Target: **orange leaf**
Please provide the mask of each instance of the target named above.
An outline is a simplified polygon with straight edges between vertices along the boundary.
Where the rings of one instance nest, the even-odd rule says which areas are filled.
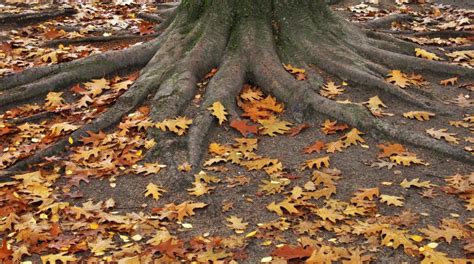
[[[325,145],[326,144],[322,141],[316,141],[315,143],[305,148],[304,151],[306,154],[310,154],[315,152],[319,153],[324,149]]]
[[[235,120],[232,120],[230,124],[231,127],[237,130],[245,137],[250,134],[257,134],[258,132],[258,127],[255,125],[249,125],[247,121],[243,120],[237,120],[239,119]]]
[[[293,247],[288,245],[284,245],[284,246],[278,248],[274,250],[271,254],[271,255],[275,256],[289,260],[290,259],[305,258],[311,256],[312,252],[313,252],[314,248],[310,247],[305,248],[301,246],[297,246]]]

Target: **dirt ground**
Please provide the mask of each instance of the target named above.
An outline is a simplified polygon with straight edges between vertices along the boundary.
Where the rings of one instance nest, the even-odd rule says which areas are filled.
[[[138,175],[128,175],[117,177],[113,185],[109,179],[99,180],[95,179],[87,183],[81,183],[79,188],[73,190],[80,192],[83,196],[69,202],[79,205],[90,200],[97,202],[113,198],[116,203],[114,210],[120,213],[141,212],[151,213],[153,208],[160,207],[170,203],[178,203],[188,200],[209,204],[206,208],[196,211],[196,215],[185,220],[192,225],[192,229],[183,229],[178,226],[171,227],[177,236],[185,240],[193,237],[202,235],[227,237],[235,233],[226,226],[226,218],[232,215],[241,217],[249,223],[246,233],[256,229],[259,223],[282,220],[278,215],[267,210],[266,206],[273,201],[281,201],[294,186],[302,186],[311,179],[311,170],[301,170],[302,165],[306,160],[322,156],[323,154],[304,154],[303,149],[317,140],[328,142],[338,139],[343,134],[325,135],[320,130],[321,124],[328,118],[324,116],[308,116],[310,127],[297,136],[280,135],[275,137],[258,136],[258,154],[281,161],[286,173],[296,176],[282,194],[264,195],[259,191],[259,185],[265,180],[269,180],[268,174],[261,171],[249,171],[237,165],[223,164],[229,170],[225,172],[209,172],[222,180],[211,193],[197,198],[189,195],[187,191],[194,174],[165,169],[157,175],[146,176]],[[434,187],[436,195],[434,198],[423,198],[420,189],[414,188],[404,189],[399,185],[402,180],[418,178],[439,186],[446,186],[445,177],[457,174],[466,175],[474,171],[474,164],[463,163],[434,154],[424,149],[406,146],[410,150],[430,165],[396,166],[392,169],[371,167],[371,163],[377,160],[379,149],[376,145],[387,143],[387,139],[380,135],[364,132],[365,146],[352,146],[344,151],[330,154],[330,168],[341,170],[341,179],[337,181],[337,193],[331,198],[347,202],[358,189],[378,187],[381,194],[386,194],[404,197],[404,207],[391,206],[378,202],[379,215],[388,216],[396,216],[407,210],[419,214],[420,220],[408,229],[410,233],[419,233],[418,229],[430,225],[439,226],[442,219],[453,218],[462,223],[466,223],[473,217],[472,213],[466,210],[463,202],[456,196],[447,194]],[[389,95],[351,84],[349,80],[332,79],[338,83],[345,81],[349,83],[344,94],[338,100],[350,99],[355,102],[363,102],[377,94],[388,107],[386,111],[395,114],[384,119],[398,124],[407,129],[423,133],[428,128],[448,128],[449,118],[440,116],[425,122],[403,118],[402,113],[415,110]],[[452,99],[462,92],[466,95],[474,96],[472,92],[455,87],[445,87],[438,85],[439,81],[452,76],[439,76],[439,78],[426,80],[431,84],[422,88],[410,88],[417,92],[430,91],[443,100]],[[407,256],[400,247],[396,250],[382,246],[378,251],[371,252],[375,259],[374,263],[418,263],[420,258]],[[269,256],[274,249],[277,242],[267,245],[262,245],[265,239],[251,239],[246,251],[248,258],[238,263],[259,263],[262,258]],[[227,125],[215,127],[209,138],[209,143],[230,144],[241,135]],[[463,250],[464,244],[457,240],[452,243],[440,242],[436,249],[447,253],[453,258],[465,257]],[[149,181],[159,184],[169,191],[160,199],[155,201],[142,195]],[[245,175],[251,180],[248,184],[231,188],[224,182],[225,178]],[[281,244],[296,244],[300,235],[291,229],[281,232]],[[437,3],[450,4],[462,8],[474,8],[474,0],[436,0]],[[458,120],[462,120],[464,114],[472,114],[472,108],[462,108],[446,104],[446,110],[457,113]],[[336,238],[334,233],[322,230],[312,235],[325,241]],[[469,136],[469,132],[464,128],[449,127],[449,131],[455,133],[461,138]],[[350,248],[366,242],[362,238],[349,243],[334,242],[335,245]],[[190,118],[196,116],[197,108],[191,104],[183,114]],[[287,221],[294,223],[306,219],[313,219],[309,216],[288,216]],[[171,153],[175,158],[176,165],[185,162],[184,153]],[[357,0],[350,0],[332,7],[337,8],[359,3]],[[285,113],[284,119],[294,124],[298,124],[289,113]],[[223,212],[222,205],[232,203],[233,209]],[[211,154],[205,154],[204,160],[211,158]],[[468,146],[465,142],[461,142],[460,148]],[[382,6],[388,5],[384,0]]]

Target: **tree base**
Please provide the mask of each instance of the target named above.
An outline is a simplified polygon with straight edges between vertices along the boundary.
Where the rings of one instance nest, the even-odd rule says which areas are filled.
[[[196,94],[196,82],[213,67],[220,68],[207,87],[202,105],[185,140],[167,136],[155,129],[149,130],[149,137],[159,137],[157,146],[148,152],[146,159],[150,161],[165,152],[171,153],[176,149],[185,146],[189,163],[198,169],[209,131],[216,124],[206,108],[218,100],[227,108],[232,119],[238,117],[234,99],[239,93],[244,83],[250,80],[288,105],[294,118],[299,121],[309,118],[316,113],[339,120],[370,134],[428,149],[465,162],[473,162],[473,156],[463,150],[435,140],[423,134],[404,130],[395,125],[373,117],[365,108],[358,104],[341,104],[319,95],[316,90],[323,85],[323,76],[312,69],[316,68],[351,83],[388,94],[415,107],[446,115],[440,109],[441,102],[427,93],[414,95],[383,80],[389,69],[401,69],[426,74],[461,75],[468,80],[474,80],[474,70],[435,61],[431,61],[410,56],[418,46],[398,39],[386,34],[376,33],[353,26],[330,12],[324,4],[318,1],[307,1],[293,5],[279,1],[260,3],[253,1],[243,1],[233,6],[231,1],[211,1],[207,3],[185,1],[181,6],[168,9],[162,15],[170,18],[162,24],[167,27],[160,36],[148,43],[122,50],[110,52],[64,64],[28,70],[0,79],[0,103],[3,107],[66,88],[76,83],[103,76],[122,69],[145,66],[136,82],[118,100],[113,106],[92,122],[85,125],[70,135],[75,142],[88,131],[99,131],[111,126],[151,97],[151,116],[154,122],[180,115]],[[68,139],[64,138],[46,149],[20,161],[11,167],[11,171],[21,170],[38,162],[45,157],[61,153],[68,144]],[[307,81],[297,81],[282,67],[282,62],[300,66],[309,70]],[[172,164],[173,156],[169,155],[166,161]]]

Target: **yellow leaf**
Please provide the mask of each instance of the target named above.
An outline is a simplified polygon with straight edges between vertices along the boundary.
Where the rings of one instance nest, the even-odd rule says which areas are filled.
[[[214,187],[209,187],[206,183],[200,182],[193,182],[194,187],[192,188],[187,189],[190,194],[196,196],[201,196],[208,193],[210,191],[216,188]]]
[[[219,123],[219,125],[222,125],[223,122],[227,120],[226,115],[228,114],[225,109],[223,105],[219,102],[215,102],[207,109],[211,111],[212,115],[216,117],[218,119]]]
[[[150,196],[152,196],[153,199],[158,200],[161,196],[163,192],[166,192],[166,190],[165,190],[159,186],[152,183],[149,183],[146,188],[145,195],[145,197]]]
[[[426,58],[424,59],[433,60],[443,60],[435,54],[427,51],[423,49],[419,48],[415,48],[415,53],[417,57]]]
[[[420,121],[426,121],[435,116],[435,114],[430,112],[422,111],[411,111],[409,112],[403,113],[403,115],[405,118],[416,119]]]
[[[455,133],[451,133],[445,132],[448,130],[446,129],[442,129],[436,130],[433,128],[425,130],[427,133],[434,138],[439,139],[444,138],[447,142],[457,144],[459,144],[459,139],[454,136],[456,135]]]
[[[330,160],[329,156],[325,156],[325,157],[318,158],[306,161],[305,164],[302,169],[307,169],[305,168],[312,169],[315,167],[318,169],[324,167],[328,168],[330,165],[329,160]]]
[[[335,223],[340,220],[343,220],[345,217],[341,214],[340,214],[333,209],[323,208],[319,208],[314,211],[315,213],[316,214],[324,220],[328,220],[334,223]]]
[[[59,123],[55,124],[50,127],[50,134],[53,136],[59,136],[65,132],[70,132],[75,130],[79,128],[79,126],[73,125],[67,122],[62,122],[64,123]]]
[[[48,264],[46,263],[52,264],[56,264],[58,260],[61,263],[69,263],[74,262],[78,260],[74,255],[67,255],[66,256],[67,252],[63,252],[58,254],[53,254],[42,256],[41,255],[41,260],[43,264]]]
[[[49,108],[56,108],[62,106],[65,102],[63,98],[62,97],[63,92],[49,92],[46,97],[46,99],[45,106]]]
[[[406,166],[410,166],[412,163],[415,164],[428,165],[430,164],[426,163],[422,160],[417,158],[416,155],[403,155],[399,154],[401,155],[395,155],[390,157],[390,160],[398,164]]]
[[[186,131],[193,122],[192,120],[188,119],[185,117],[178,117],[174,119],[166,119],[161,122],[157,123],[156,124],[155,126],[163,131],[170,131],[180,136],[186,133]]]
[[[409,181],[406,179],[403,180],[400,184],[401,187],[405,188],[409,188],[413,186],[420,188],[431,188],[431,184],[430,181],[424,181],[420,182],[418,177]]]
[[[381,243],[382,245],[391,247],[395,249],[402,245],[406,249],[417,249],[418,247],[410,241],[406,234],[408,232],[406,231],[386,228],[382,230],[382,239]]]
[[[303,74],[305,73],[305,69],[299,68],[297,68],[293,66],[290,64],[283,64],[284,68],[289,72],[293,74],[297,74],[299,73]]]
[[[243,219],[235,216],[231,216],[228,218],[225,219],[231,224],[226,224],[229,228],[233,229],[237,233],[243,233],[243,231],[247,228],[248,224],[249,223],[243,222]]]
[[[403,206],[404,202],[403,201],[403,197],[393,196],[381,194],[380,197],[381,202],[388,204],[386,205]]]
[[[345,91],[345,89],[331,81],[329,81],[321,88],[320,93],[323,96],[332,99],[341,94]]]
[[[277,119],[276,117],[272,116],[271,118],[267,119],[261,119],[257,121],[263,126],[260,128],[261,134],[265,135],[274,136],[275,136],[275,133],[282,134],[286,133],[290,128],[291,124],[291,123]]]
[[[353,128],[351,131],[344,135],[341,139],[346,147],[352,145],[357,145],[357,143],[363,143],[366,141],[359,135],[363,135],[363,133],[356,128]]]
[[[283,216],[284,212],[283,214],[282,208],[286,210],[287,212],[291,214],[296,214],[300,212],[295,208],[295,205],[297,204],[292,203],[289,199],[286,199],[278,203],[272,202],[271,204],[267,205],[267,209],[271,211],[276,212],[278,215]]]

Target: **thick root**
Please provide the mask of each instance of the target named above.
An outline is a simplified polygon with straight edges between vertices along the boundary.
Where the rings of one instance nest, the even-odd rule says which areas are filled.
[[[386,16],[385,17],[372,20],[362,24],[360,25],[366,28],[373,29],[390,28],[393,22],[409,22],[413,20],[413,16],[406,14],[394,14]]]
[[[460,75],[472,80],[474,77],[474,70],[451,64],[447,64],[446,62],[434,61],[415,57],[401,54],[388,51],[377,48],[373,48],[362,45],[356,47],[363,55],[375,61],[375,62],[383,64],[394,69],[404,69],[404,71],[425,72],[429,72],[435,74],[439,74],[443,76],[450,75]]]
[[[142,12],[138,14],[137,17],[142,19],[148,21],[155,23],[161,23],[165,21],[166,19],[157,14],[153,14]]]
[[[95,78],[99,78],[122,69],[136,68],[145,65],[152,57],[158,48],[162,39],[157,39],[147,43],[122,50],[103,53],[68,63],[25,70],[24,72],[5,77],[0,80],[0,91],[6,91],[0,97],[0,106],[5,106],[9,104],[23,101],[40,96],[48,92],[60,90],[75,84]]]
[[[194,120],[193,126],[191,126],[187,140],[188,150],[188,158],[189,162],[194,168],[198,167],[200,161],[207,142],[207,136],[210,130],[215,124],[215,118],[210,113],[208,109],[214,102],[219,102],[223,104],[229,114],[228,121],[239,116],[235,108],[235,98],[239,93],[245,81],[245,67],[246,63],[243,63],[241,53],[237,55],[231,55],[231,58],[224,59],[223,65],[220,65],[220,69],[210,82],[208,86],[204,97],[205,99],[201,106],[197,116]]]
[[[41,22],[50,19],[63,16],[70,16],[78,12],[73,8],[67,8],[63,9],[55,9],[36,13],[14,14],[0,14],[0,24],[5,25],[12,25],[14,24],[19,25],[23,25],[28,23]]]
[[[44,46],[54,47],[62,44],[63,45],[79,44],[88,43],[101,43],[115,41],[133,40],[148,39],[156,37],[160,34],[155,33],[153,34],[146,35],[126,34],[122,35],[104,36],[97,36],[80,38],[72,39],[58,39],[47,42]]]

